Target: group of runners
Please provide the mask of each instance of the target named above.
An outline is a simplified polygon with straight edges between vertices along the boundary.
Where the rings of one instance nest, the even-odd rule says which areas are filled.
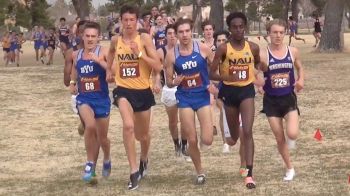
[[[42,26],[34,26],[31,32],[30,38],[26,39],[23,32],[17,32],[14,30],[4,33],[1,40],[4,54],[3,58],[6,66],[13,63],[20,67],[20,56],[23,52],[22,48],[22,44],[28,41],[32,41],[34,46],[36,63],[37,62],[38,64],[40,60],[42,64],[51,65],[53,64],[54,49],[60,48],[63,55],[71,48],[76,50],[78,45],[80,41],[76,35],[77,25],[81,19],[78,16],[74,25],[70,28],[66,23],[66,19],[63,17],[59,19],[60,23],[57,28],[50,28],[46,29]]]
[[[239,171],[248,189],[255,188],[256,184],[253,178],[254,152],[253,126],[255,109],[254,97],[257,89],[263,94],[263,109],[277,142],[277,146],[286,166],[286,172],[282,180],[293,180],[295,171],[290,159],[288,147],[293,148],[299,132],[299,113],[296,94],[304,88],[304,73],[298,50],[283,43],[288,25],[280,19],[271,20],[267,25],[267,36],[271,39],[267,48],[261,48],[244,37],[248,19],[243,13],[235,12],[228,15],[226,21],[229,31],[218,30],[214,34],[215,26],[208,22],[203,23],[204,40],[198,41],[192,39],[192,20],[180,18],[176,22],[166,16],[151,15],[140,22],[139,11],[136,7],[126,5],[121,8],[119,32],[111,38],[109,49],[99,44],[100,26],[97,22],[81,21],[77,24],[76,38],[82,40],[74,51],[69,49],[65,52],[64,84],[68,86],[73,96],[74,106],[81,120],[80,132],[84,137],[87,159],[82,179],[88,183],[96,182],[96,166],[100,147],[103,152],[102,177],[110,177],[112,166],[108,134],[111,104],[118,106],[121,117],[124,145],[130,169],[129,190],[137,190],[140,180],[147,175],[149,165],[151,109],[155,104],[154,93],[162,92],[161,101],[164,105],[169,120],[168,125],[174,145],[175,154],[193,162],[196,173],[195,185],[205,184],[206,174],[201,162],[201,151],[213,143],[214,128],[212,107],[218,107],[221,112],[219,123],[223,142],[223,152],[229,152],[229,146],[235,145],[240,137],[240,151],[241,163]],[[108,83],[114,83],[113,100],[109,98]],[[138,140],[142,151],[138,159],[135,145]],[[197,133],[195,116],[197,116],[200,126],[200,134]],[[164,75],[164,86],[161,88],[161,75]]]

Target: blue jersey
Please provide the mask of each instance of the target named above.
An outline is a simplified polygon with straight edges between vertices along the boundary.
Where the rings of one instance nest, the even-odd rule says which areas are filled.
[[[155,33],[154,37],[156,49],[162,48],[161,47],[166,45],[167,41],[166,40],[166,34],[165,29],[157,29],[159,30]]]
[[[177,75],[181,75],[185,76],[181,83],[178,87],[178,92],[198,92],[207,91],[207,87],[209,84],[209,80],[208,67],[207,60],[201,56],[198,42],[193,42],[193,50],[191,54],[187,56],[181,56],[179,50],[179,45],[174,46],[175,55],[175,59],[174,68]]]
[[[286,95],[294,91],[294,83],[295,83],[293,59],[291,53],[290,49],[291,48],[287,47],[287,51],[285,56],[281,59],[274,57],[269,48],[268,49],[268,71],[263,73],[266,80],[263,88],[266,94],[274,96],[279,96]]]
[[[297,29],[297,23],[295,21],[291,21],[290,24],[290,32],[292,33],[296,33]]]
[[[99,64],[93,61],[88,60],[84,60],[83,57],[84,49],[81,49],[78,51],[76,67],[78,78],[77,77],[78,92],[77,101],[82,99],[86,100],[90,100],[109,99],[109,95],[108,84],[106,81],[106,72],[104,68]],[[101,49],[101,46],[97,46],[94,52],[98,57]]]

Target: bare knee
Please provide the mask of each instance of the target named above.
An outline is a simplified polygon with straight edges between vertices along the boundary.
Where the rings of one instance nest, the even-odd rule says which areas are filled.
[[[92,135],[94,135],[96,132],[97,128],[95,123],[85,123],[85,134]]]
[[[298,133],[296,132],[292,132],[294,133],[287,133],[288,138],[292,140],[296,140],[298,136]]]
[[[212,144],[213,140],[213,137],[204,137],[201,139],[201,143],[208,146]]]
[[[232,146],[236,144],[237,142],[237,140],[234,140],[230,137],[225,137],[225,141],[228,145]]]
[[[124,123],[123,126],[123,134],[127,136],[131,136],[130,135],[134,134],[134,125],[131,123]]]
[[[188,145],[192,147],[195,147],[193,146],[197,147],[198,141],[196,137],[188,137],[187,140]]]

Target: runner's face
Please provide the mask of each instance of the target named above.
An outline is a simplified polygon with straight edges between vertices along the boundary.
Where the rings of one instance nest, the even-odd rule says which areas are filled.
[[[174,29],[168,29],[167,32],[166,36],[167,40],[167,43],[172,43],[174,45],[176,44],[177,40],[176,36],[175,31]]]
[[[218,35],[216,42],[216,46],[219,47],[219,46],[227,41],[227,38],[225,34],[220,34],[222,35]]]
[[[132,33],[136,31],[137,23],[137,19],[136,14],[126,13],[124,13],[121,18],[121,21],[123,29],[125,30],[127,34]]]
[[[158,13],[158,8],[154,7],[151,9],[151,12],[152,16],[156,16],[159,12]]]
[[[61,26],[64,26],[65,25],[65,21],[63,20],[60,21]]]
[[[149,22],[151,17],[151,15],[148,15],[144,16],[143,20],[145,21],[143,22]]]
[[[286,31],[285,27],[275,24],[271,26],[269,34],[271,41],[272,44],[279,45],[283,44],[283,40],[285,35],[285,29]]]
[[[179,25],[177,31],[177,36],[181,44],[182,44],[186,45],[190,43],[192,39],[191,40],[192,36],[192,32],[191,29],[190,24],[184,23],[186,24]]]
[[[245,27],[247,26],[244,23],[243,19],[239,18],[234,18],[230,23],[230,27],[229,29],[232,35],[232,38],[235,40],[240,41],[244,39]]]
[[[204,28],[204,34],[205,38],[209,39],[213,38],[213,31],[214,33],[212,25],[206,25]]]
[[[85,49],[89,49],[91,50],[95,48],[98,42],[98,37],[99,33],[97,29],[92,28],[88,28],[84,30],[83,40],[84,42]]]
[[[159,26],[161,26],[163,23],[162,17],[160,16],[159,15],[156,19],[156,24]]]

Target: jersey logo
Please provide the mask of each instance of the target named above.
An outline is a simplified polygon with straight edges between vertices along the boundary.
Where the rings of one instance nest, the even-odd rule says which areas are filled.
[[[138,59],[137,55],[133,54],[118,54],[118,60],[123,61],[125,61],[138,60]]]
[[[89,73],[94,71],[94,70],[93,66],[88,65],[84,65],[84,66],[80,68],[81,73]]]
[[[188,61],[183,64],[182,65],[183,70],[191,69],[197,67],[197,62],[195,61]]]
[[[271,58],[270,61],[270,63],[274,63],[275,62],[273,58]]]
[[[196,55],[191,57],[193,58],[191,59],[194,59],[198,56]]]

